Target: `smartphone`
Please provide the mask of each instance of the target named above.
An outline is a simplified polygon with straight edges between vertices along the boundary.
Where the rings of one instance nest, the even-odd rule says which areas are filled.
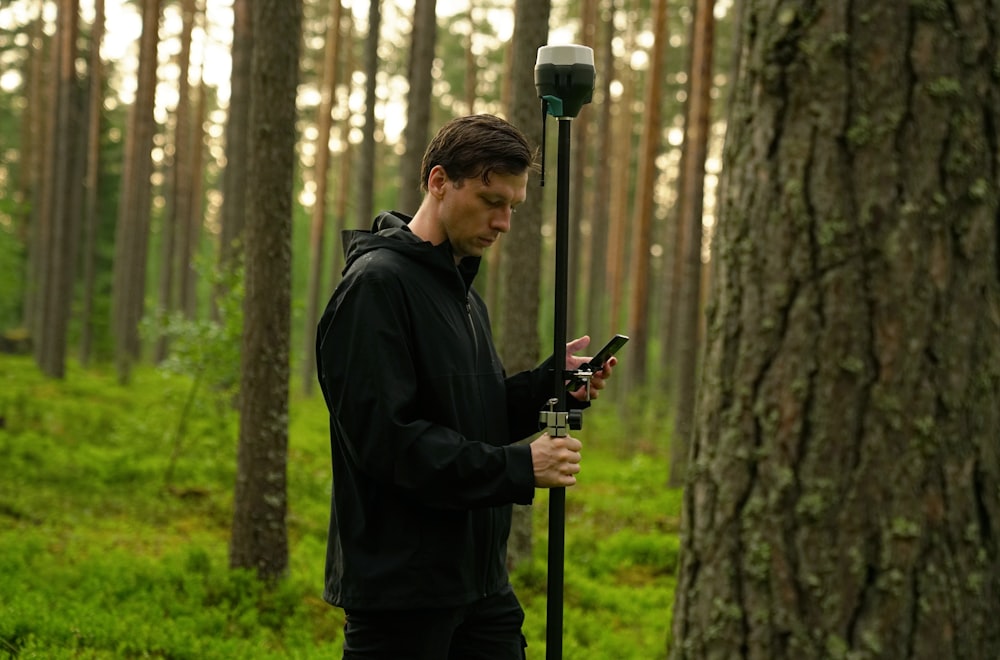
[[[620,334],[616,334],[594,355],[588,363],[581,365],[580,369],[584,368],[588,368],[595,373],[600,371],[603,367],[605,362],[612,356],[629,340],[628,336]],[[573,377],[567,383],[567,391],[574,392],[585,384],[585,380],[578,377]]]

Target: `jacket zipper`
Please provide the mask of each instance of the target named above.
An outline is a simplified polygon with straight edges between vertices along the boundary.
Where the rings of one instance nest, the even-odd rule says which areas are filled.
[[[493,540],[495,536],[493,529],[496,525],[496,513],[491,506],[485,511],[489,513],[486,526],[486,544],[483,565],[483,580],[479,589],[485,599],[489,594],[490,566],[495,559],[493,551]],[[479,370],[479,336],[476,332],[476,322],[472,315],[472,303],[469,299],[469,294],[465,293],[465,313],[469,321],[469,328],[472,332],[472,342],[475,368]]]
[[[494,559],[493,555],[494,521],[494,512],[492,508],[488,508],[488,523],[486,527],[486,558],[484,563],[481,587],[481,593],[484,598],[488,596],[488,585],[491,563]],[[474,368],[478,370],[479,351],[478,350],[478,337],[476,331],[469,294],[467,292],[465,306],[473,341],[474,351]]]

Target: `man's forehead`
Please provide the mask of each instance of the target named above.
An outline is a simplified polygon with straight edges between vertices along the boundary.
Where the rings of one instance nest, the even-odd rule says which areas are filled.
[[[523,196],[527,186],[528,178],[528,173],[516,174],[502,174],[494,172],[490,174],[488,183],[483,182],[481,178],[477,177],[468,181],[474,186],[476,190],[482,193],[490,193],[509,196]]]

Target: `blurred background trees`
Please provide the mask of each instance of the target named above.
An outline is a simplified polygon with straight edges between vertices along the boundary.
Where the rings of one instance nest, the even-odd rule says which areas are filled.
[[[0,349],[32,353],[46,376],[65,379],[67,361],[114,368],[123,383],[137,364],[156,363],[194,345],[218,344],[219,365],[191,367],[241,408],[239,501],[252,507],[234,518],[234,564],[281,575],[286,408],[291,391],[311,396],[314,377],[313,336],[317,315],[341,276],[340,230],[366,226],[379,209],[415,210],[416,170],[428,136],[452,116],[476,112],[501,113],[540,142],[542,117],[530,73],[542,42],[591,45],[598,71],[593,101],[574,122],[569,337],[588,333],[597,346],[617,331],[633,336],[607,401],[623,412],[617,440],[624,455],[671,444],[670,486],[686,485],[684,556],[675,624],[677,656],[732,655],[753,646],[769,657],[876,655],[889,647],[935,657],[973,657],[981,647],[939,644],[976,638],[996,615],[997,503],[998,298],[997,15],[989,2],[892,2],[809,9],[714,0],[302,0],[180,0],[0,0]],[[533,183],[510,234],[488,253],[476,285],[488,299],[501,352],[510,371],[532,365],[551,347],[554,188]],[[249,554],[255,515],[267,520],[273,538]],[[725,199],[725,230],[716,235],[717,199]],[[850,623],[819,639],[810,635],[846,617]],[[824,579],[856,590],[832,597]],[[550,177],[554,180],[555,131],[549,131]],[[268,61],[284,73],[259,79]],[[997,635],[980,638],[995,657]],[[880,634],[902,620],[913,629]],[[725,139],[727,178],[719,189]],[[773,595],[798,599],[774,608]]]
[[[162,330],[173,313],[191,319],[214,318],[219,281],[211,271],[241,263],[248,162],[249,9],[245,0],[78,0],[11,0],[0,4],[0,132],[3,148],[0,170],[0,261],[5,272],[0,327],[7,335],[28,338],[45,373],[60,378],[71,346],[88,362],[113,362],[124,382],[134,361],[161,361],[169,347]],[[376,210],[415,210],[419,159],[429,135],[449,117],[470,112],[495,112],[515,119],[525,132],[541,136],[531,75],[535,43],[587,43],[595,48],[599,78],[594,103],[583,110],[575,133],[572,334],[590,333],[597,344],[615,330],[636,335],[628,351],[642,358],[631,372],[630,391],[661,383],[671,369],[670,353],[648,329],[667,323],[661,317],[678,250],[675,205],[687,94],[692,6],[633,0],[553,2],[551,16],[526,14],[518,26],[514,0],[361,2],[306,0],[302,26],[293,220],[293,358],[308,392],[313,377],[310,338],[318,309],[337,282],[340,228],[364,226]],[[501,268],[503,247],[489,256],[479,283],[493,302],[499,336],[527,324],[504,350],[535,356],[548,344],[549,259],[554,203],[547,189],[539,188],[537,219],[525,220],[539,249],[525,254],[510,236],[511,272]],[[726,78],[709,67],[699,74],[715,97]],[[539,33],[518,56],[516,30]],[[537,281],[503,274],[537,271]],[[725,22],[727,5],[715,12]]]

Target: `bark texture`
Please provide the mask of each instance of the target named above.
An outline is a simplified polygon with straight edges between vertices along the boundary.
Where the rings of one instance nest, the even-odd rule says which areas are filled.
[[[298,59],[301,47],[302,0],[258,0],[253,7],[253,25],[269,26],[256,35],[252,57],[249,169],[248,173],[246,262],[239,445],[230,559],[231,567],[254,569],[263,580],[272,581],[284,576],[289,561],[286,518],[290,319],[291,311],[291,233],[296,134],[296,91],[299,74]]]
[[[682,561],[674,613],[672,658],[1000,658],[1000,557],[997,552],[1000,523],[1000,271],[998,267],[998,164],[1000,7],[991,0],[795,3],[749,0],[744,6],[741,60],[726,156],[726,183],[717,241],[700,412],[684,509]]]

